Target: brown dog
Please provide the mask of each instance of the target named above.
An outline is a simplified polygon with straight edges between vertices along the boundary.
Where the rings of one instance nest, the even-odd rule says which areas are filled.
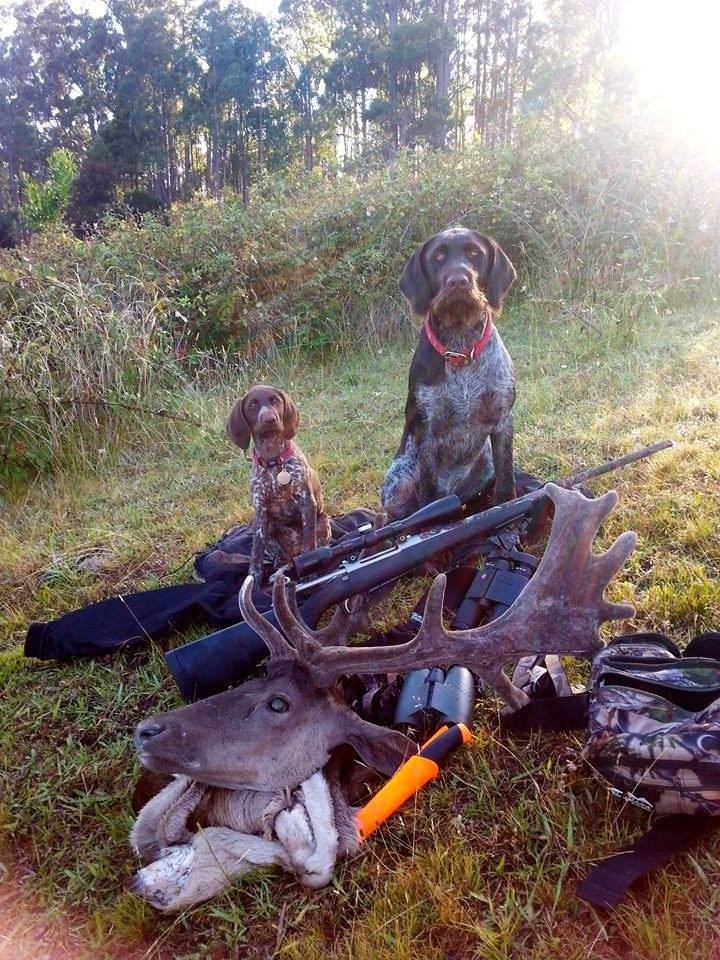
[[[258,584],[262,582],[266,552],[275,568],[288,562],[296,556],[329,542],[331,534],[329,520],[325,512],[319,477],[293,440],[299,425],[299,411],[284,391],[265,385],[255,385],[235,404],[227,423],[226,432],[231,441],[246,451],[253,440],[253,464],[251,474],[251,491],[254,510],[253,529],[253,543],[249,572]]]

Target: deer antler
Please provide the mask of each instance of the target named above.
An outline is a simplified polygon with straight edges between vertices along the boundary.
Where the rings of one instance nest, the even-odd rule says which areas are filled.
[[[245,620],[262,639],[268,648],[271,659],[298,659],[298,652],[275,626],[268,621],[257,609],[252,600],[252,588],[255,579],[251,576],[247,576],[242,585],[238,596],[239,606]],[[284,584],[280,578],[276,578],[273,585],[273,606],[276,612],[285,594]]]
[[[274,590],[275,611],[279,623],[302,652],[317,685],[328,686],[344,674],[360,673],[403,672],[425,666],[461,663],[482,677],[513,707],[522,706],[528,699],[507,677],[502,668],[508,663],[528,654],[551,653],[590,657],[600,644],[599,627],[605,621],[627,618],[635,614],[632,605],[608,603],[603,597],[604,590],[635,548],[636,534],[625,531],[604,554],[594,556],[590,550],[600,525],[617,503],[618,496],[613,490],[593,501],[579,493],[549,483],[546,490],[556,509],[548,545],[537,572],[509,610],[496,620],[471,630],[448,631],[441,622],[446,576],[438,576],[429,591],[422,626],[416,637],[406,644],[384,647],[320,647],[297,615],[297,607],[287,604],[284,587]],[[245,616],[256,630],[256,622]]]
[[[364,598],[354,598],[357,602],[353,610],[347,611],[343,605],[338,606],[328,624],[319,630],[311,630],[303,621],[298,607],[294,590],[289,592],[287,588],[288,580],[281,575],[277,575],[273,582],[273,610],[282,632],[259,613],[252,600],[253,577],[248,576],[243,583],[238,598],[241,611],[245,620],[264,641],[270,652],[271,659],[309,659],[323,647],[344,645],[352,634],[363,628],[367,617],[367,605]]]

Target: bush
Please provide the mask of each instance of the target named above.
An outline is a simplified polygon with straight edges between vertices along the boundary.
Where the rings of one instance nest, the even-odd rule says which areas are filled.
[[[164,210],[165,205],[157,196],[146,190],[135,190],[125,195],[123,199],[123,205],[137,220],[141,219],[143,215],[150,213],[157,214]]]
[[[114,206],[117,196],[117,181],[115,172],[109,160],[91,154],[83,163],[79,173],[72,185],[65,219],[73,226],[76,233],[79,237],[89,236],[97,227],[103,218]]]
[[[169,336],[162,326],[159,306],[128,277],[115,305],[109,306],[110,293],[100,278],[87,282],[79,278],[72,286],[48,270],[23,279],[22,306],[12,293],[6,293],[3,305],[8,318],[0,329],[0,368],[4,375],[0,385],[0,432],[4,440],[0,474],[21,480],[30,470],[40,470],[69,461],[81,466],[87,458],[84,443],[90,430],[90,451],[107,444],[110,435],[128,435],[144,421],[143,400],[151,397],[166,413],[179,405],[177,395],[187,381],[175,358]]]
[[[17,246],[19,242],[18,215],[17,210],[12,210],[6,211],[0,210],[0,249],[11,249]]]
[[[39,182],[23,172],[22,177],[25,200],[20,214],[31,229],[39,229],[45,225],[59,221],[68,201],[71,184],[77,172],[75,161],[69,150],[59,149],[52,152],[47,160],[49,176],[47,182]]]

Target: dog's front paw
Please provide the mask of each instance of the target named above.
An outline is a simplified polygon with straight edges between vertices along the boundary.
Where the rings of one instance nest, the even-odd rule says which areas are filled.
[[[126,884],[128,890],[162,912],[174,912],[182,908],[185,904],[184,894],[195,858],[195,852],[191,844],[184,844],[163,849],[161,858],[138,871]]]

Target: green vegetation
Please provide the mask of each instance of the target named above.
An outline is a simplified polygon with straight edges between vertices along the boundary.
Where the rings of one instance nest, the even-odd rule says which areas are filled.
[[[248,202],[270,176],[322,178],[332,171],[388,161],[407,147],[422,159],[429,150],[462,147],[474,136],[490,149],[510,142],[528,117],[546,114],[555,128],[573,132],[605,110],[615,116],[633,112],[633,92],[617,56],[619,15],[608,13],[604,0],[546,0],[541,16],[531,0],[458,0],[422,5],[410,0],[282,0],[276,17],[263,17],[243,4],[206,0],[190,4],[173,0],[110,0],[82,10],[64,0],[16,0],[0,9],[0,210],[16,210],[23,200],[23,174],[45,180],[48,156],[59,146],[73,150],[81,170],[66,217],[80,235],[92,231],[104,212],[117,209],[118,196],[137,209],[189,199],[200,190],[216,198],[229,189]]]
[[[330,889],[310,894],[279,874],[253,876],[237,884],[224,896],[175,919],[162,919],[121,889],[134,864],[126,839],[131,820],[129,798],[137,769],[130,740],[137,720],[178,702],[157,647],[107,660],[60,666],[23,661],[19,649],[28,619],[49,619],[90,600],[181,578],[176,566],[221,530],[250,516],[246,466],[223,437],[223,420],[231,401],[252,379],[276,380],[298,398],[304,416],[300,440],[321,475],[331,511],[377,502],[378,484],[398,438],[410,345],[389,342],[312,362],[293,352],[186,388],[181,406],[200,426],[150,419],[146,435],[93,454],[92,472],[60,471],[55,480],[41,479],[7,504],[0,520],[2,640],[0,722],[2,857],[8,872],[0,887],[0,924],[13,938],[0,957],[17,960],[44,955],[98,958],[220,958],[277,955],[288,958],[554,958],[714,958],[717,942],[717,842],[712,838],[686,859],[661,872],[608,921],[594,915],[572,896],[573,886],[591,859],[619,849],[644,826],[642,814],[619,807],[574,759],[579,742],[573,735],[514,740],[497,734],[497,702],[487,695],[477,709],[478,740],[432,788],[370,840],[362,859],[343,866]],[[541,475],[552,476],[663,436],[675,438],[675,449],[614,479],[622,500],[601,538],[606,543],[624,527],[638,529],[641,544],[612,592],[637,604],[636,628],[665,629],[681,640],[720,623],[720,446],[718,442],[720,343],[716,311],[702,308],[629,315],[607,309],[551,318],[531,301],[509,308],[501,327],[518,368],[517,460]],[[379,614],[387,625],[407,610],[420,585],[408,582]],[[77,559],[101,547],[112,552],[96,575],[78,570]]]
[[[29,227],[37,229],[60,220],[69,199],[71,185],[77,173],[77,168],[72,153],[65,149],[54,150],[48,159],[48,182],[40,183],[27,174],[23,175],[25,202],[21,210],[22,215]]]
[[[165,411],[165,428],[185,415],[185,395],[223,371],[294,348],[325,358],[360,344],[376,347],[409,331],[395,282],[410,251],[440,226],[458,221],[494,234],[517,265],[520,277],[512,295],[515,305],[531,302],[534,317],[583,323],[589,331],[615,317],[632,328],[643,314],[712,302],[720,257],[720,204],[712,173],[679,149],[670,149],[645,129],[614,124],[580,140],[556,138],[539,128],[511,149],[489,152],[479,148],[433,156],[420,164],[409,154],[384,170],[296,188],[275,180],[249,208],[230,195],[220,204],[199,199],[173,210],[167,218],[109,221],[103,234],[85,242],[56,229],[36,237],[31,246],[0,256],[0,371],[0,432],[5,448],[0,457],[0,473],[17,482],[42,469],[92,465],[97,451],[118,435],[127,443],[135,432],[145,439],[148,409]]]
[[[25,661],[21,646],[29,620],[48,620],[95,600],[186,578],[191,553],[250,515],[247,466],[224,438],[223,423],[231,404],[253,380],[277,381],[300,403],[302,444],[321,476],[330,512],[377,504],[380,481],[398,442],[414,330],[395,283],[412,248],[446,225],[461,223],[495,236],[517,265],[518,279],[499,324],[517,368],[516,460],[539,475],[553,477],[667,436],[675,449],[610,479],[622,498],[600,539],[634,527],[640,544],[611,592],[637,604],[635,627],[667,631],[680,641],[720,623],[720,320],[720,206],[716,171],[640,110],[621,52],[621,5],[592,0],[517,0],[283,0],[275,21],[221,0],[109,0],[90,13],[64,0],[16,0],[0,19],[0,960],[219,960],[276,956],[294,960],[581,960],[717,960],[720,848],[714,838],[652,880],[607,920],[573,898],[573,886],[590,860],[622,848],[645,825],[643,816],[614,802],[577,761],[577,737],[500,738],[496,701],[486,694],[477,706],[477,740],[430,789],[368,841],[362,858],[339,867],[332,887],[310,894],[278,873],[249,876],[221,897],[174,919],[160,918],[121,885],[135,867],[127,841],[135,761],[131,731],[140,718],[178,703],[158,645],[108,659],[61,665]],[[409,610],[422,584],[407,581],[379,611],[378,623],[389,626]],[[699,111],[705,91],[678,51],[675,83]]]

